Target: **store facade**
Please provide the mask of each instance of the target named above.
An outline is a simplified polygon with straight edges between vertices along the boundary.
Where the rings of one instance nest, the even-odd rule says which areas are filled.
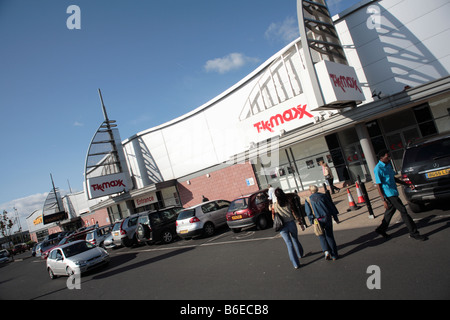
[[[189,113],[162,125],[143,131],[121,142],[123,164],[113,170],[107,169],[110,178],[125,167],[129,178],[120,192],[103,197],[90,211],[107,210],[110,222],[141,211],[174,205],[190,206],[201,202],[202,198],[231,200],[241,195],[265,188],[270,184],[290,192],[306,190],[311,184],[322,184],[325,180],[318,161],[325,161],[332,168],[336,184],[352,184],[359,175],[365,181],[373,180],[373,169],[376,164],[376,153],[383,148],[391,150],[396,171],[400,170],[402,154],[407,143],[419,137],[433,135],[450,130],[450,47],[445,44],[450,35],[450,24],[443,13],[450,10],[450,4],[445,0],[426,4],[418,0],[408,2],[397,0],[363,1],[333,19],[335,28],[326,19],[326,8],[323,1],[298,1],[300,22],[303,36],[288,45],[231,88],[212,100]],[[116,163],[112,157],[114,150],[101,158],[102,163]],[[100,165],[92,164],[85,170],[89,174],[99,170]],[[112,183],[102,180],[108,188]],[[326,30],[326,40],[320,38]],[[92,188],[87,180],[86,189]],[[114,186],[122,186],[117,181]]]

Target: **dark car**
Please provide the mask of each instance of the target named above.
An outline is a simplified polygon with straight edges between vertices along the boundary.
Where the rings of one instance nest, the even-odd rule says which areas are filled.
[[[164,243],[171,243],[177,234],[176,231],[176,222],[179,212],[184,208],[180,207],[172,207],[153,211],[141,213],[138,219],[138,225],[136,231],[136,237],[138,242],[145,242],[149,245],[156,242],[161,241]]]
[[[450,199],[450,132],[433,137],[417,140],[407,146],[403,157],[402,174],[402,180],[409,185],[413,185],[416,189],[412,190],[406,185],[403,190],[410,209],[416,213],[423,211],[426,203],[432,202],[442,199]]]

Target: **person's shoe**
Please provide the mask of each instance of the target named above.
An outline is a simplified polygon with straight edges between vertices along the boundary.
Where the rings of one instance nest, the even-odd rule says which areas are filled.
[[[424,241],[428,240],[428,237],[418,234],[414,234],[416,235],[410,235],[409,237],[416,240],[420,241]]]
[[[331,258],[330,253],[327,251],[325,251],[325,260],[330,260]]]
[[[385,240],[388,240],[392,237],[390,236],[386,233],[387,232],[382,231],[377,228],[377,229],[374,231],[378,234],[382,236]]]

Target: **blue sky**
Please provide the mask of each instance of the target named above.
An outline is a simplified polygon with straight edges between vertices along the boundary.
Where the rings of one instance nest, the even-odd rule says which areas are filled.
[[[69,190],[68,180],[73,191],[82,191],[84,161],[91,138],[103,120],[97,89],[101,89],[109,117],[117,121],[122,140],[142,131],[178,117],[202,105],[238,82],[297,36],[296,0],[191,0],[146,0],[0,0],[0,109],[2,148],[0,171],[0,211],[13,212],[13,206],[24,217],[41,208],[46,195],[51,188],[50,172],[57,186],[65,192]],[[66,9],[71,5],[77,5],[81,11],[81,29],[68,29],[66,22],[72,15]],[[332,15],[360,1],[356,0],[327,0]]]

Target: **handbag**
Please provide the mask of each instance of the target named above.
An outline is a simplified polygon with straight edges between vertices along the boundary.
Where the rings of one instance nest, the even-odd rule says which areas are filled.
[[[277,212],[274,212],[273,227],[276,232],[278,232],[282,229],[284,225],[282,220],[280,216]]]
[[[276,212],[274,208],[275,204],[273,204],[271,210],[272,208],[273,220],[273,227],[276,232],[278,232],[283,228],[284,224],[282,219],[280,215]]]
[[[315,218],[313,224],[313,229],[316,236],[320,236],[324,234],[323,229],[321,225],[317,219],[316,215],[315,214],[314,209],[311,202],[307,200],[306,200],[309,204],[311,208],[313,214]]]

